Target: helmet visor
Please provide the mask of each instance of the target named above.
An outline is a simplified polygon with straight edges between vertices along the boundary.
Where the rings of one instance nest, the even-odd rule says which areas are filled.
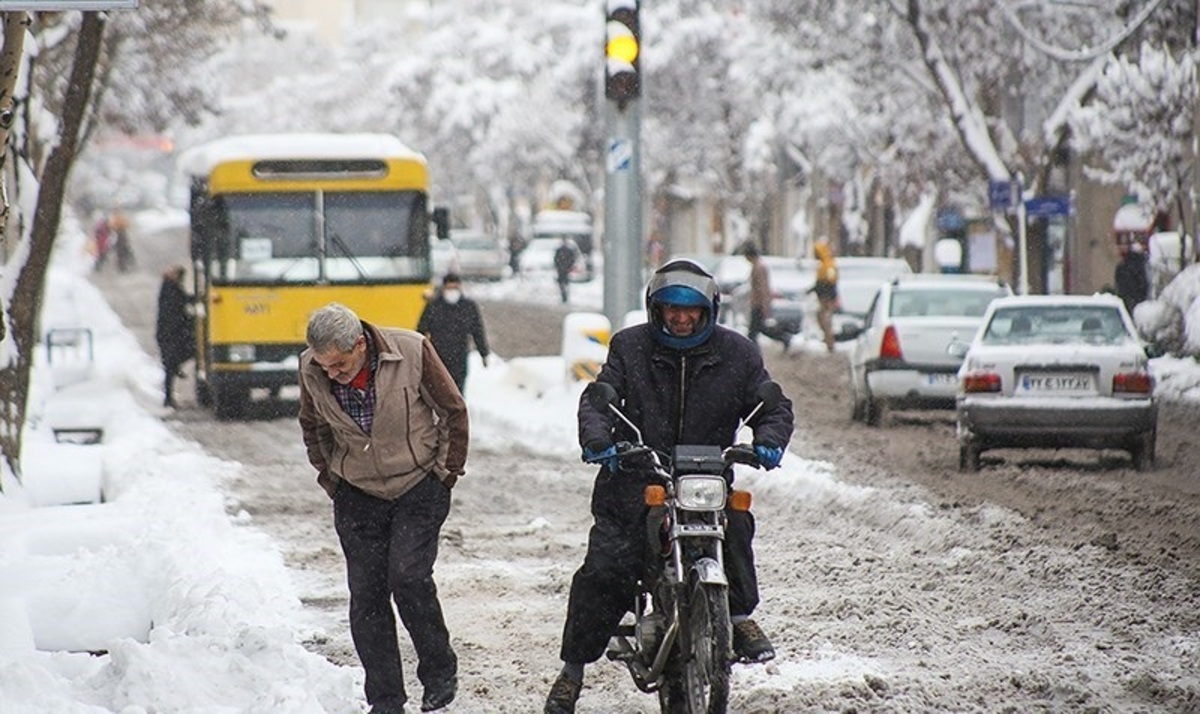
[[[684,270],[673,270],[668,272],[655,274],[651,280],[648,289],[651,301],[666,304],[690,306],[711,306],[716,296],[716,285],[712,278],[705,275],[701,275]]]

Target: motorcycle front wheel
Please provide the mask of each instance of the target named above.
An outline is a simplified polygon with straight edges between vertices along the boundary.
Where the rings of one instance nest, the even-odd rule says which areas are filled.
[[[669,683],[660,697],[663,712],[674,714],[725,714],[727,709],[732,658],[728,590],[726,586],[700,582],[694,579],[689,585],[687,603],[681,603],[681,626],[686,630],[677,642],[676,667],[669,668]]]

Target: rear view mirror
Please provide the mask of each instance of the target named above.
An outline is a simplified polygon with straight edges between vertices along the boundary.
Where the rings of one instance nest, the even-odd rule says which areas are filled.
[[[604,412],[617,401],[618,396],[616,390],[610,384],[602,382],[593,382],[584,389],[584,395],[592,407],[598,411]]]
[[[759,385],[756,394],[756,399],[762,403],[763,410],[768,411],[775,409],[782,399],[782,390],[779,384],[773,381],[768,381]]]
[[[432,212],[432,220],[435,226],[438,240],[448,240],[450,236],[450,222],[449,209],[444,207],[435,207]]]

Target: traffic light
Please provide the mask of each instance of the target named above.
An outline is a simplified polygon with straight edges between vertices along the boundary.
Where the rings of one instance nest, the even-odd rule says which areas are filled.
[[[606,98],[617,101],[623,108],[625,103],[640,96],[639,56],[640,52],[639,19],[639,0],[607,0],[605,52],[606,58]]]

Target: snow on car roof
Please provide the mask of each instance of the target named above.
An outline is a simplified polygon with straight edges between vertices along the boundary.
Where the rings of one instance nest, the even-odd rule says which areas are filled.
[[[237,160],[411,158],[424,161],[423,155],[410,148],[393,135],[379,133],[335,134],[321,133],[291,133],[230,136],[193,147],[182,153],[178,161],[179,169],[189,175],[204,176],[220,163]]]
[[[584,225],[590,226],[591,222],[591,216],[587,213],[578,211],[556,210],[544,210],[537,213],[534,218],[534,225],[539,226],[552,224],[556,225],[563,224],[579,226]]]
[[[897,276],[891,281],[893,285],[902,288],[960,289],[965,286],[970,287],[978,287],[982,289],[1002,289],[1006,284],[995,276],[989,275],[962,273],[953,274],[929,273],[916,273]]]
[[[1077,305],[1081,306],[1103,304],[1109,304],[1122,305],[1120,298],[1114,295],[1103,293],[1097,293],[1089,295],[1021,295],[1000,297],[993,301],[993,306],[997,308],[1013,306],[1034,305]]]

